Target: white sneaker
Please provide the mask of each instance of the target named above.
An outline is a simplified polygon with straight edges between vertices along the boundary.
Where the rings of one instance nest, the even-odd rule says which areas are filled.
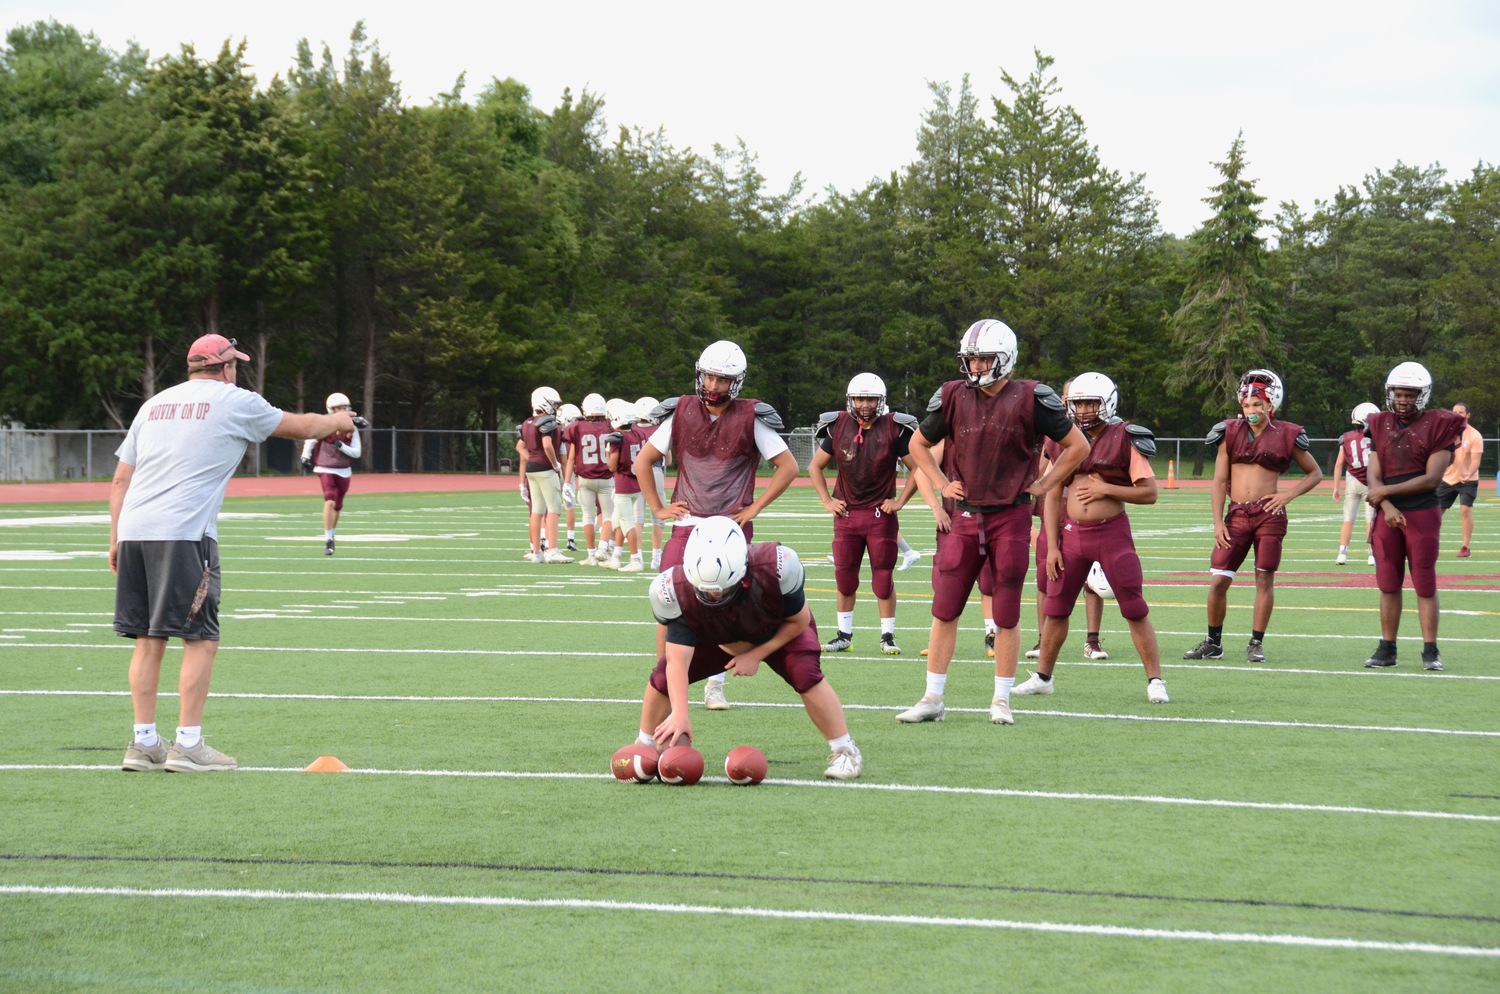
[[[852,744],[846,749],[835,750],[831,755],[830,764],[825,771],[824,776],[831,779],[844,780],[852,780],[858,778],[862,772],[862,755],[857,747]]]
[[[1168,703],[1169,699],[1164,681],[1159,678],[1148,681],[1147,694],[1148,702],[1156,704],[1161,704]]]
[[[1038,695],[1050,695],[1054,693],[1054,680],[1043,680],[1034,672],[1027,680],[1013,687],[1012,694],[1025,696]]]
[[[641,561],[633,559],[619,567],[619,571],[623,573],[640,573],[645,570]]]
[[[1096,641],[1086,641],[1084,652],[1084,656],[1089,659],[1096,660],[1109,660],[1109,653]]]
[[[550,564],[569,564],[575,562],[572,558],[565,555],[559,550],[555,549],[549,549],[545,554],[541,561]]]
[[[896,720],[902,723],[917,723],[931,721],[943,721],[945,716],[945,709],[943,698],[937,695],[924,695],[913,707],[897,715]]]
[[[995,724],[1014,725],[1014,720],[1009,702],[998,695],[992,699],[990,711],[990,721]]]
[[[897,571],[906,571],[920,559],[922,555],[920,552],[914,549],[910,549],[903,554],[902,562],[897,567]]]
[[[723,682],[711,680],[705,683],[703,701],[705,709],[712,710],[727,710],[730,706],[725,695]]]
[[[1336,564],[1341,566],[1347,564],[1347,553],[1342,551],[1337,554],[1336,560]]]
[[[522,556],[523,561],[535,563],[538,562],[538,558],[534,552],[529,551]]]
[[[597,564],[602,568],[617,571],[621,569],[621,563],[618,556],[611,556],[601,561]]]
[[[1369,553],[1367,560],[1367,565],[1376,565],[1376,561],[1373,553]]]
[[[1041,648],[1039,642],[1025,653],[1025,658],[1029,660],[1039,659],[1041,654]]]
[[[581,566],[591,567],[599,565],[600,561],[591,551],[585,558],[577,563]]]

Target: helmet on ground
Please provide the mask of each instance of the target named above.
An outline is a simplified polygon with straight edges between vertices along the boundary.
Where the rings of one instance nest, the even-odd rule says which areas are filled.
[[[856,398],[873,398],[876,402],[873,417],[878,417],[888,412],[886,387],[882,379],[874,373],[864,372],[856,375],[850,380],[846,392],[847,409],[851,416],[860,417],[855,409],[854,402]]]
[[[622,430],[629,427],[635,422],[636,409],[634,405],[620,398],[611,398],[606,404],[606,415],[612,427],[618,430]]]
[[[636,401],[636,417],[638,421],[645,422],[650,420],[652,413],[659,404],[659,402],[656,398],[648,396],[643,396]]]
[[[332,413],[338,410],[351,408],[351,403],[347,395],[341,392],[336,392],[329,394],[326,400],[326,408],[328,413]]]
[[[1357,405],[1353,410],[1351,414],[1351,423],[1363,426],[1367,425],[1367,420],[1369,415],[1379,413],[1379,409],[1375,404],[1368,402],[1364,402]]]
[[[1017,359],[1018,346],[1015,334],[1005,323],[992,319],[983,319],[971,325],[962,336],[958,352],[959,367],[971,386],[987,387],[1012,374]],[[989,357],[994,360],[990,370],[981,374],[970,373],[969,360],[978,357]]]
[[[605,398],[599,393],[590,393],[583,398],[581,405],[583,417],[590,420],[603,419],[607,414],[607,404]]]
[[[709,345],[701,353],[695,368],[696,372],[695,387],[697,395],[710,406],[719,406],[737,397],[743,384],[748,365],[745,353],[736,343],[721,339]],[[705,375],[713,375],[731,381],[727,393],[705,391]]]
[[[1285,395],[1282,381],[1276,373],[1267,369],[1252,369],[1241,377],[1238,383],[1236,397],[1241,401],[1250,396],[1258,396],[1263,399],[1273,415],[1282,410]]]
[[[1065,402],[1069,417],[1081,431],[1089,431],[1101,424],[1109,422],[1115,417],[1118,406],[1118,391],[1113,381],[1107,376],[1099,372],[1089,371],[1076,376],[1067,387]],[[1082,401],[1097,401],[1099,406],[1093,415],[1081,421],[1076,405]]]
[[[560,404],[556,410],[556,418],[560,426],[564,427],[582,418],[582,413],[577,405],[569,404]]]
[[[531,395],[531,406],[533,415],[554,414],[561,400],[560,395],[555,389],[547,386],[535,388]]]
[[[725,516],[712,516],[701,520],[694,528],[684,546],[682,566],[686,578],[694,588],[700,601],[706,604],[722,603],[736,590],[748,572],[748,544],[742,529],[733,519]]]
[[[1388,409],[1399,414],[1403,412],[1397,410],[1394,391],[1398,389],[1406,389],[1418,391],[1418,396],[1415,402],[1415,413],[1420,414],[1426,407],[1430,399],[1433,382],[1431,374],[1422,364],[1412,361],[1407,361],[1399,364],[1390,371],[1386,380],[1386,401]]]

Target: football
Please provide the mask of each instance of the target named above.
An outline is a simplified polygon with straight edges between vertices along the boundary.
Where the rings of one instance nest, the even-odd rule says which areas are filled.
[[[611,759],[611,771],[616,778],[622,781],[642,783],[649,782],[655,778],[658,766],[657,754],[654,749],[640,744],[632,744],[617,750]]]
[[[759,749],[749,745],[737,747],[730,751],[725,761],[725,774],[732,784],[741,785],[752,785],[761,783],[767,773],[768,765],[766,755]]]
[[[1096,561],[1091,567],[1085,582],[1087,587],[1103,598],[1112,599],[1114,595],[1112,588],[1100,564]]]
[[[692,746],[674,746],[661,754],[658,761],[657,773],[662,782],[672,785],[692,785],[699,783],[704,771],[704,762],[702,754]]]

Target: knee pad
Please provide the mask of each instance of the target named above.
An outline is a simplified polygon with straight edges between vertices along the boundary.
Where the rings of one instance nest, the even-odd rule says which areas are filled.
[[[892,569],[872,569],[872,590],[877,599],[887,599],[893,596],[895,591]]]

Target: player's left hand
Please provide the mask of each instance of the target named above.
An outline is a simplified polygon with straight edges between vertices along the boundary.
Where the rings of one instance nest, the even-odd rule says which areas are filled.
[[[888,515],[896,513],[900,508],[896,499],[891,498],[883,501],[879,509],[882,515]]]
[[[686,712],[679,715],[673,711],[654,729],[652,734],[658,750],[662,751],[676,745],[691,745],[693,735],[690,718]]]
[[[748,505],[733,512],[729,515],[735,522],[743,527],[751,521],[755,517],[758,512],[753,508],[753,505]]]
[[[755,676],[762,661],[748,652],[736,654],[725,667],[726,672],[730,672],[735,676]]]
[[[1268,513],[1284,515],[1286,506],[1291,498],[1290,492],[1284,493],[1279,492],[1262,499],[1261,505]]]

